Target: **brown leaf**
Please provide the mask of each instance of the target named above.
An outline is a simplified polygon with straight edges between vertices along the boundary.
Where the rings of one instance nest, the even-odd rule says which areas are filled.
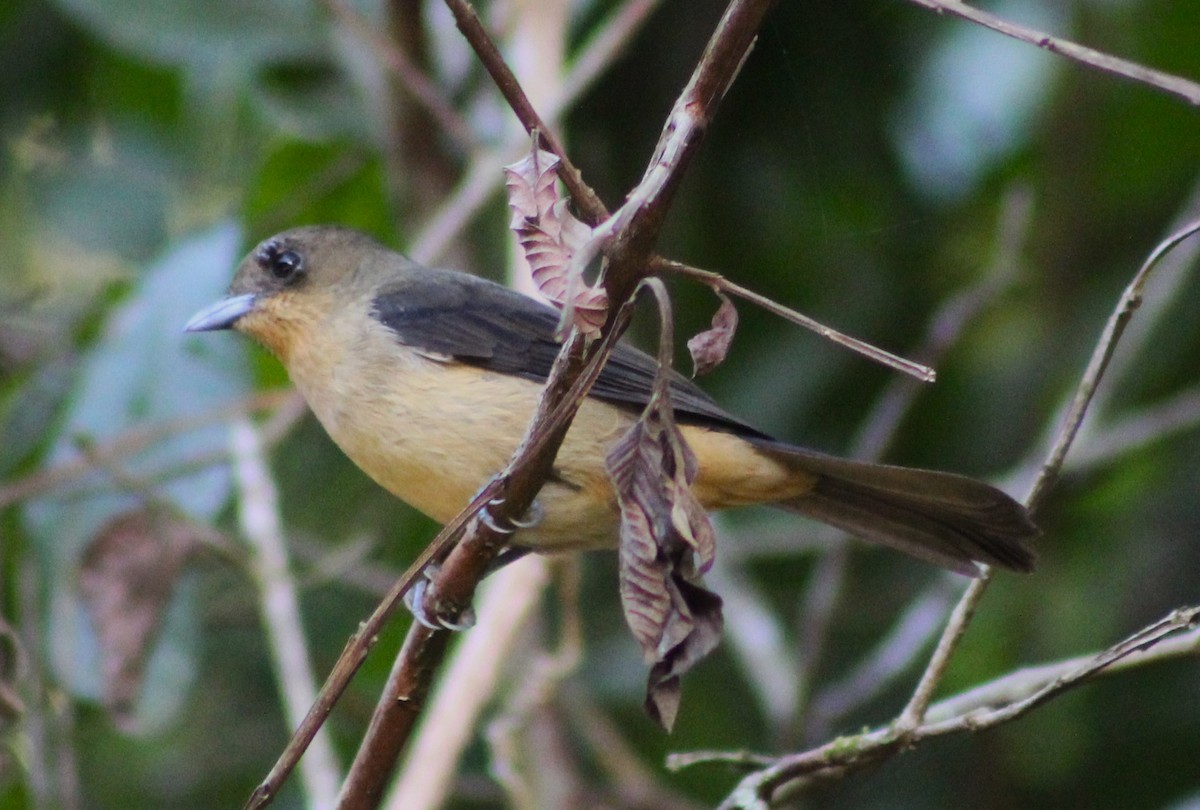
[[[712,320],[710,329],[696,335],[689,340],[687,345],[694,364],[693,377],[707,374],[724,361],[733,340],[738,322],[738,313],[731,300],[721,292],[715,291],[721,302]]]
[[[177,578],[188,555],[200,542],[199,530],[190,523],[170,515],[163,509],[147,508],[122,513],[108,522],[91,541],[83,557],[80,578],[81,594],[100,641],[105,704],[118,726],[129,728],[140,691],[146,663],[167,608]]]
[[[651,669],[648,681],[646,707],[649,714],[669,731],[674,721],[680,697],[680,676],[710,652],[718,642],[722,628],[721,599],[699,585],[699,575],[711,565],[715,551],[715,534],[708,516],[690,489],[697,472],[696,460],[673,419],[665,366],[662,360],[654,394],[640,418],[612,448],[605,460],[621,513],[619,560],[621,598],[626,620]]]
[[[513,216],[510,224],[524,250],[538,291],[557,306],[572,310],[574,323],[583,333],[595,335],[606,320],[608,307],[607,296],[603,288],[588,286],[577,273],[570,272],[571,261],[577,249],[591,237],[592,229],[569,213],[566,200],[559,197],[556,183],[559,158],[550,152],[536,149],[531,155],[505,168],[506,186]]]
[[[679,627],[671,628],[670,634],[683,636],[683,640],[652,666],[648,678],[645,711],[668,732],[673,726],[681,696],[681,677],[718,645],[723,628],[722,601],[718,595],[676,573],[672,574],[669,585],[671,591],[674,621]]]

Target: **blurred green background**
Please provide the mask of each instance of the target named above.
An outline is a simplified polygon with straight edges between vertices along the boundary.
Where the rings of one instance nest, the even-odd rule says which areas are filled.
[[[186,316],[220,294],[242,252],[277,229],[318,221],[352,225],[434,261],[502,279],[509,234],[498,172],[489,197],[444,249],[427,249],[430,231],[475,150],[511,140],[513,123],[437,3],[356,1],[353,11],[409,48],[471,130],[471,145],[445,134],[395,84],[361,30],[307,0],[9,0],[0,7],[0,739],[0,808],[237,807],[278,754],[287,733],[237,528],[225,422],[201,417],[287,383],[277,364],[236,336],[182,336]],[[680,190],[660,247],[664,254],[710,269],[856,336],[919,359],[936,333],[938,383],[921,388],[744,303],[733,353],[703,384],[725,406],[780,437],[834,452],[882,452],[886,460],[987,476],[1023,497],[1111,308],[1142,260],[1175,225],[1200,213],[1200,120],[1186,102],[900,1],[855,0],[843,3],[782,2],[772,14]],[[569,705],[584,693],[679,806],[714,806],[738,775],[719,766],[664,773],[663,754],[702,748],[780,751],[889,720],[903,704],[960,581],[886,551],[831,545],[827,533],[789,517],[755,512],[723,518],[725,581],[766,609],[780,675],[745,654],[761,630],[747,626],[688,678],[677,730],[668,738],[640,713],[644,668],[620,617],[612,555],[591,555],[584,561],[585,661],[549,714],[582,785],[578,806],[640,807],[601,766]],[[1200,309],[1189,244],[1160,268],[1059,483],[1045,504],[1037,574],[998,577],[949,672],[947,694],[1022,666],[1096,651],[1178,606],[1200,602]],[[941,740],[799,799],[808,807],[1193,807],[1200,803],[1200,666],[1193,658],[1090,684],[997,731]],[[302,594],[302,615],[318,674],[326,672],[379,591],[437,529],[375,487],[303,416],[270,452]],[[561,128],[585,177],[614,208],[640,176],[669,109],[724,6],[708,0],[663,1],[608,71],[567,108]],[[180,569],[158,573],[169,593],[141,691],[122,715],[104,708],[98,637],[81,604],[83,557],[116,514],[161,502],[230,539],[201,538]],[[1163,0],[1010,2],[989,4],[994,13],[1172,73],[1200,79],[1200,5]],[[330,720],[339,755],[348,763],[408,619],[400,618]],[[457,778],[451,807],[504,807],[480,737]],[[717,302],[707,289],[673,280],[680,344],[707,325]],[[622,4],[582,0],[571,5],[568,61]],[[848,679],[891,637],[897,677],[856,689]],[[484,16],[503,31],[509,4],[489,3]],[[913,397],[890,430],[883,403]],[[294,779],[275,806],[306,806]],[[652,318],[633,337],[654,336]]]

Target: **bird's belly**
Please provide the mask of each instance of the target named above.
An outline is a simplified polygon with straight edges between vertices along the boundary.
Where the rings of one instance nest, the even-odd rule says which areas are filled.
[[[426,364],[410,367],[400,380],[379,381],[350,402],[322,396],[322,392],[305,390],[302,380],[295,380],[327,432],[351,460],[385,489],[442,524],[457,515],[488,480],[504,468],[518,444],[532,416],[540,385],[518,378],[458,365]],[[513,540],[518,544],[548,550],[608,548],[617,545],[618,511],[602,464],[606,450],[633,421],[628,414],[604,403],[586,399],[557,456],[550,480],[538,496],[541,518],[536,526],[521,530]]]

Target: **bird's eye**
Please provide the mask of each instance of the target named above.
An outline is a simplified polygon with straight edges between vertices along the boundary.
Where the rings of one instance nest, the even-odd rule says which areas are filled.
[[[290,280],[300,273],[302,266],[301,256],[292,250],[285,250],[275,255],[269,263],[270,272],[277,278],[285,281]]]
[[[269,273],[276,279],[285,283],[292,283],[298,280],[304,273],[304,263],[300,254],[293,250],[283,248],[277,243],[272,241],[263,246],[256,257],[259,266]]]

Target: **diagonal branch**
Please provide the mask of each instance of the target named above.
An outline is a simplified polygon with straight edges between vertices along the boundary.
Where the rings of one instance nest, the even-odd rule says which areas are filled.
[[[571,162],[561,141],[535,109],[474,10],[466,0],[445,0],[460,31],[470,44],[509,105],[529,134],[538,133],[548,149],[561,159],[560,176],[585,219],[595,223],[607,217],[607,210],[598,196],[583,180],[578,168]]]
[[[1029,28],[1008,21],[1000,17],[967,5],[959,0],[909,0],[916,4],[939,13],[948,13],[1011,37],[1108,73],[1142,83],[1179,97],[1193,105],[1200,106],[1200,84],[1169,74]]]

